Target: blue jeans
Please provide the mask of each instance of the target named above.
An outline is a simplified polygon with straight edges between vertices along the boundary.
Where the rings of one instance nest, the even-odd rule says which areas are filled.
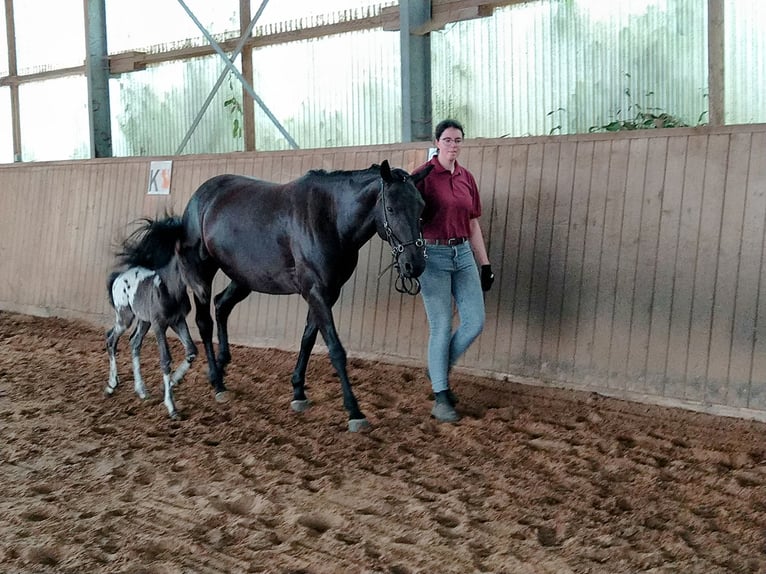
[[[484,327],[485,315],[484,299],[478,269],[469,242],[454,246],[427,246],[426,268],[420,277],[422,298],[429,325],[428,368],[433,391],[440,392],[449,388],[448,375],[451,368],[479,335]],[[459,323],[453,333],[453,297],[459,317]]]

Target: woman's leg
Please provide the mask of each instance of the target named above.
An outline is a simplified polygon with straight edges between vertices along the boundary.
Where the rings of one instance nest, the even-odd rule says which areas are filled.
[[[448,386],[448,378],[450,343],[452,335],[452,273],[453,269],[452,248],[446,246],[428,247],[428,257],[425,270],[420,277],[422,298],[429,325],[428,365],[429,375],[434,393],[446,390]]]
[[[456,248],[456,270],[452,276],[452,293],[455,299],[460,319],[459,325],[451,338],[449,356],[449,369],[459,360],[482,331],[485,323],[485,313],[484,298],[477,266],[470,248],[467,243]]]

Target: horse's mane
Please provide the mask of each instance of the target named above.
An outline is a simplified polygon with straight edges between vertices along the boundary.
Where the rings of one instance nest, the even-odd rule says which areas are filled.
[[[376,164],[372,164],[369,168],[358,170],[337,170],[329,171],[322,169],[312,169],[306,172],[304,177],[317,176],[325,177],[340,176],[348,176],[357,175],[364,172],[375,170],[380,170],[380,165]]]
[[[132,267],[143,267],[154,270],[160,269],[168,264],[175,254],[176,243],[181,237],[183,226],[180,216],[166,215],[163,219],[155,220],[144,218],[137,220],[142,225],[130,234],[122,243],[115,256],[118,267],[124,269]]]

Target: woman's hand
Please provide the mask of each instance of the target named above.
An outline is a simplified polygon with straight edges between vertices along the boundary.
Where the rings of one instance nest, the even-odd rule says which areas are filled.
[[[481,275],[480,273],[481,281],[481,286],[483,291],[485,292],[489,291],[494,281],[494,275],[491,268],[491,264],[481,265]]]

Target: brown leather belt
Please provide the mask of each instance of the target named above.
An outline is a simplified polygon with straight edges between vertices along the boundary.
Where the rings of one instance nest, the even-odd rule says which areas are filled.
[[[469,239],[466,237],[453,237],[455,238],[441,239],[424,239],[425,245],[435,245],[452,246],[459,245],[464,243]]]

